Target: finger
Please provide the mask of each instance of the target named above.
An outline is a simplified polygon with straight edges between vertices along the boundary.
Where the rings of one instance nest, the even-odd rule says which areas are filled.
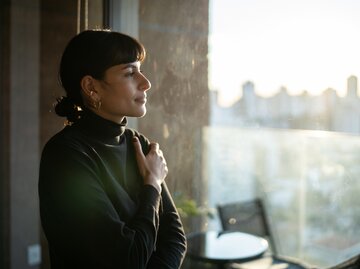
[[[150,150],[153,151],[157,152],[159,149],[159,144],[154,142],[153,141],[150,145]]]
[[[133,138],[134,149],[135,147],[136,158],[138,162],[139,164],[139,162],[143,162],[145,158],[144,154],[143,153],[139,139],[135,136]]]

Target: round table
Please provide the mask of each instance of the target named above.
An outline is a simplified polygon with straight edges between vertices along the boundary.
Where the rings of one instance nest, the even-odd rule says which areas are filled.
[[[190,258],[203,261],[217,264],[221,267],[227,263],[232,262],[243,262],[253,260],[262,256],[268,248],[268,242],[263,238],[249,234],[240,232],[226,232],[206,231],[208,232],[193,233],[188,236],[188,247],[187,254]]]

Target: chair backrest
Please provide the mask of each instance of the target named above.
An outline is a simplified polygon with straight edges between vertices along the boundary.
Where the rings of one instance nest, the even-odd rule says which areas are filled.
[[[256,198],[256,199],[249,201],[232,203],[224,204],[219,204],[217,207],[223,231],[238,231],[260,236],[267,238],[269,242],[272,251],[276,256],[277,252],[274,240],[267,218],[264,206],[261,199]]]
[[[332,267],[328,268],[329,269],[359,269],[360,267],[360,254],[357,254],[357,255],[350,258],[345,261],[342,262]]]

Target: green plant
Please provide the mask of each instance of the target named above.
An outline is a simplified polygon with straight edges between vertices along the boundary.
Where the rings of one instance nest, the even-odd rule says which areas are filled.
[[[203,216],[205,215],[210,218],[213,218],[215,214],[214,209],[205,206],[201,206],[193,199],[185,197],[183,194],[180,193],[174,196],[174,201],[180,216],[184,218],[198,216]]]

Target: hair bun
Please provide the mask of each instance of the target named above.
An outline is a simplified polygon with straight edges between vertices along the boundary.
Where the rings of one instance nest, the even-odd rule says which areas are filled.
[[[56,99],[57,103],[55,105],[55,111],[57,115],[62,117],[66,117],[69,122],[74,122],[79,118],[80,114],[80,112],[77,105],[70,98],[66,96],[62,96],[62,97]]]

